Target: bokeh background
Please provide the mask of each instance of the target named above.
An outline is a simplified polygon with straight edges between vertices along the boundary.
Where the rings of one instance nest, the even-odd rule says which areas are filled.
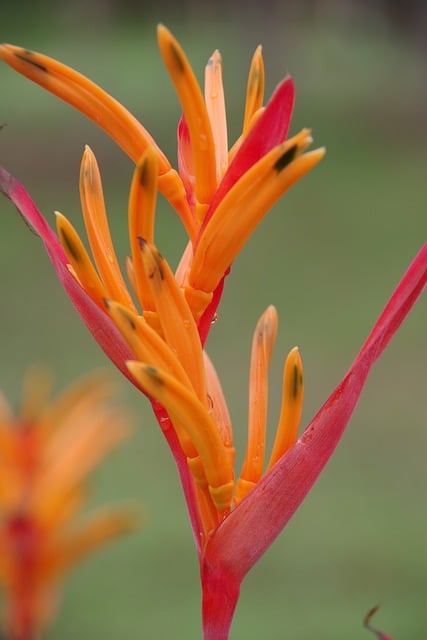
[[[64,2],[34,0],[27,3],[2,3],[1,39],[55,56],[97,81],[136,114],[175,163],[175,132],[180,109],[156,47],[155,26],[162,20],[181,41],[200,80],[210,52],[219,47],[223,57],[230,141],[240,134],[246,77],[253,50],[261,41],[266,61],[267,96],[288,70],[296,80],[297,98],[292,130],[312,126],[316,145],[327,145],[326,160],[280,201],[236,260],[208,347],[221,376],[232,416],[239,458],[244,454],[247,413],[247,382],[251,335],[258,317],[270,302],[277,306],[281,321],[271,373],[271,432],[278,416],[282,365],[285,352],[298,343],[304,358],[306,382],[305,424],[313,416],[346,370],[401,275],[426,238],[426,141],[427,72],[426,3],[419,1],[380,0],[184,1],[105,0]],[[373,372],[349,428],[332,461],[294,519],[245,581],[231,634],[232,640],[365,638],[361,619],[374,604],[382,603],[374,623],[398,640],[426,639],[426,407],[426,302],[425,295]],[[173,462],[145,400],[123,380],[121,402],[133,410],[135,437],[105,464],[92,481],[92,504],[132,498],[141,505],[146,525],[138,532],[93,557],[67,579],[61,611],[48,638],[75,639],[200,638],[198,569],[186,513]],[[0,162],[25,183],[49,221],[57,208],[82,229],[77,184],[81,153],[86,142],[95,150],[102,171],[113,235],[122,261],[127,254],[126,207],[132,164],[93,124],[54,97],[4,66],[0,67]],[[82,324],[59,285],[39,241],[29,232],[7,200],[0,201],[0,312],[1,387],[15,403],[27,364],[45,361],[57,371],[58,388],[93,368],[106,367],[119,379]],[[182,229],[164,200],[159,201],[156,243],[174,266],[186,241]]]

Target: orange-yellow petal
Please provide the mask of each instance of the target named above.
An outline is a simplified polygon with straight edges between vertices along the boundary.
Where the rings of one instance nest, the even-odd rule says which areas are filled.
[[[100,173],[96,159],[90,148],[86,146],[81,165],[80,178],[80,191],[85,225],[92,253],[101,279],[108,293],[108,297],[118,301],[134,310],[133,303],[123,279],[112,242],[105,206]]]
[[[236,494],[235,499],[236,503],[240,502],[248,492],[260,479],[263,472],[265,453],[268,400],[268,370],[277,333],[278,318],[276,309],[270,305],[258,321],[253,337],[250,371],[249,396],[248,443],[241,474],[236,486]]]
[[[159,25],[158,30],[158,41],[161,54],[165,65],[169,73],[178,95],[186,120],[189,129],[194,162],[196,181],[195,191],[198,202],[206,206],[210,201],[216,188],[216,170],[214,142],[208,114],[201,91],[187,58],[179,44],[166,27]]]
[[[228,148],[227,127],[225,103],[224,92],[222,78],[222,62],[220,53],[217,49],[209,60],[205,70],[205,102],[211,125],[212,132],[214,140],[216,164],[216,173],[217,182],[218,184],[226,170],[228,165]]]
[[[242,135],[245,137],[253,125],[255,113],[262,107],[264,97],[265,75],[261,44],[259,45],[255,51],[251,64],[248,78],[247,87],[244,118]]]
[[[252,233],[254,229],[271,207],[288,188],[320,161],[324,154],[324,150],[320,149],[298,156],[300,146],[291,140],[274,149],[251,168],[242,177],[226,195],[204,229],[195,250],[189,284],[194,288],[209,292],[215,289],[225,272]],[[302,139],[302,149],[307,145],[307,132]]]
[[[137,295],[143,309],[153,310],[154,308],[151,291],[142,262],[139,243],[141,237],[153,244],[154,240],[154,227],[157,196],[157,176],[158,172],[157,157],[153,148],[149,147],[141,159],[134,172],[130,190],[128,211],[130,243]]]
[[[72,268],[72,272],[82,287],[99,307],[103,308],[103,300],[108,296],[107,291],[102,282],[77,232],[67,218],[59,212],[55,212],[56,216],[56,223],[59,239]]]
[[[297,435],[302,413],[304,390],[302,361],[297,346],[289,354],[285,362],[283,380],[282,405],[275,439],[269,463],[268,468],[272,467],[296,441]]]
[[[193,388],[188,376],[176,354],[158,334],[146,321],[144,316],[139,316],[131,312],[125,307],[113,301],[107,301],[107,308],[110,316],[125,339],[136,358],[141,361],[146,362],[154,366],[162,369],[174,376],[183,384],[190,389]]]
[[[192,384],[197,396],[202,402],[206,403],[206,385],[204,372],[202,351],[199,334],[190,309],[182,291],[179,287],[167,262],[153,245],[141,241],[141,253],[148,280],[150,284],[155,305],[166,341],[182,364]]]
[[[107,301],[108,313],[127,342],[133,353],[138,360],[148,363],[152,366],[162,369],[172,375],[190,390],[194,389],[181,363],[173,351],[150,325],[146,322],[145,318],[132,313],[121,305],[112,301]],[[173,424],[182,448],[186,456],[193,460],[193,466],[198,465],[198,454],[189,436],[178,422],[174,422]],[[198,474],[200,482],[206,484],[202,469]]]
[[[233,436],[231,420],[219,378],[215,369],[207,353],[203,352],[207,383],[208,403],[208,410],[216,424],[229,457],[230,464],[234,469],[235,455],[235,450],[233,444]]]
[[[0,49],[0,57],[17,71],[59,97],[86,115],[105,131],[136,163],[139,159],[147,146],[154,146],[159,160],[159,170],[164,173],[170,170],[170,164],[151,136],[136,118],[122,105],[97,85],[81,74],[69,67],[47,56],[8,44],[1,44]]]
[[[128,366],[132,374],[140,383],[144,389],[164,406],[173,420],[179,422],[188,433],[200,457],[212,499],[220,512],[226,512],[230,507],[234,488],[233,473],[226,450],[218,430],[207,409],[194,394],[172,376],[158,369],[143,363],[129,361]]]

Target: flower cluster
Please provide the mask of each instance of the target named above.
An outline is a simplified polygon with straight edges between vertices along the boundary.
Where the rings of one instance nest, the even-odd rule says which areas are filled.
[[[257,48],[250,67],[241,137],[229,148],[220,54],[214,51],[206,67],[204,92],[200,89],[190,65],[178,42],[163,25],[158,30],[159,48],[184,112],[178,126],[178,173],[141,124],[123,106],[81,74],[45,56],[9,45],[0,45],[0,56],[10,65],[95,120],[135,163],[128,208],[130,254],[126,266],[128,287],[116,257],[108,223],[99,168],[92,150],[85,148],[80,173],[80,195],[91,256],[67,217],[57,212],[57,235],[53,232],[21,185],[2,168],[0,172],[0,186],[42,240],[61,282],[98,343],[122,372],[147,395],[177,464],[191,520],[200,563],[203,598],[203,624],[205,640],[226,640],[243,578],[288,522],[322,471],[348,423],[372,365],[382,353],[425,286],[427,278],[427,244],[421,249],[388,303],[346,376],[299,438],[298,433],[303,397],[302,361],[296,348],[289,353],[284,366],[282,406],[271,456],[266,459],[267,371],[277,331],[277,313],[271,305],[262,315],[254,332],[250,370],[248,444],[241,473],[235,474],[232,426],[223,393],[214,366],[203,348],[233,261],[255,228],[278,198],[322,159],[325,149],[306,151],[312,141],[308,128],[287,139],[294,100],[294,87],[290,76],[282,81],[264,107],[264,70],[261,49]],[[188,235],[188,243],[175,274],[155,245],[155,213],[157,192],[164,195],[178,215]]]
[[[197,537],[202,541],[260,480],[264,469],[267,396],[267,369],[277,329],[277,314],[272,306],[263,315],[256,328],[252,353],[248,450],[240,477],[235,481],[231,423],[219,381],[203,346],[221,295],[225,274],[251,233],[278,197],[322,158],[325,149],[305,152],[312,140],[308,129],[286,140],[294,101],[294,86],[289,76],[280,84],[266,107],[262,106],[264,91],[264,66],[260,47],[256,50],[249,73],[242,134],[229,151],[220,54],[216,50],[207,63],[203,96],[184,52],[168,30],[161,25],[158,32],[160,50],[181,102],[183,113],[178,129],[178,175],[141,125],[101,89],[72,70],[51,59],[4,44],[1,55],[13,66],[97,120],[137,163],[130,190],[128,216],[131,255],[127,262],[127,275],[133,291],[128,290],[117,259],[110,234],[99,168],[94,153],[86,146],[81,165],[80,192],[84,219],[93,262],[68,218],[57,212],[57,231],[66,259],[66,268],[76,282],[119,331],[133,355],[124,363],[137,385],[166,410],[195,485],[198,518]],[[284,400],[269,469],[296,440],[303,397],[302,366],[297,348],[286,359],[284,378]],[[154,244],[156,196],[159,189],[179,214],[190,240],[175,275]]]

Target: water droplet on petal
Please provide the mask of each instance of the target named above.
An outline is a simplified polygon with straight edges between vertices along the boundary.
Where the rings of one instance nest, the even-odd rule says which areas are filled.
[[[215,312],[213,316],[211,321],[211,325],[212,325],[216,324],[219,320],[219,316],[217,312]]]

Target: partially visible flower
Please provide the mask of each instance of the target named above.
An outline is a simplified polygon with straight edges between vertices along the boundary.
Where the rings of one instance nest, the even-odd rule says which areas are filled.
[[[370,631],[380,640],[393,640],[391,637],[382,632],[378,630],[373,628],[370,624],[371,619],[379,609],[379,605],[374,606],[366,615],[364,619],[364,627]]]
[[[5,615],[4,626],[7,638],[18,640],[29,640],[50,623],[55,612],[59,583],[70,568],[99,547],[136,526],[136,514],[129,509],[104,508],[89,514],[82,514],[87,492],[87,476],[107,455],[130,435],[129,420],[122,411],[111,406],[112,385],[105,376],[97,375],[88,376],[71,386],[54,399],[50,400],[51,377],[46,370],[35,369],[30,371],[25,382],[20,409],[15,413],[11,410],[4,397],[0,395],[0,586],[5,598]]]

